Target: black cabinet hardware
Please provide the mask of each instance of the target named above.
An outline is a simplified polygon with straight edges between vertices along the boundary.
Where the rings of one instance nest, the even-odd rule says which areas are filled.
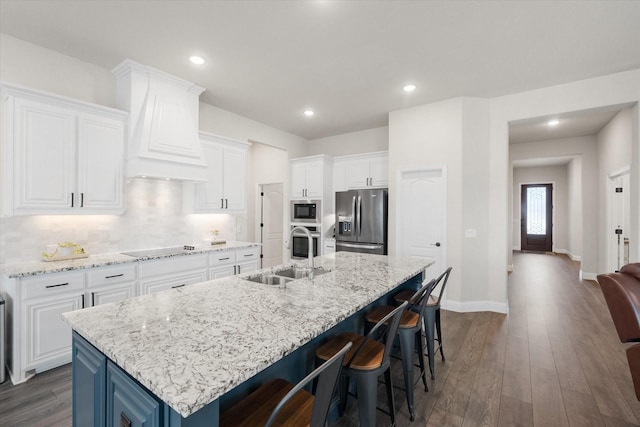
[[[47,285],[46,288],[52,288],[65,286],[69,285],[68,281],[67,283],[63,283],[54,285]]]
[[[121,277],[125,274],[116,274],[118,275],[105,276],[105,279],[115,278],[120,277]]]

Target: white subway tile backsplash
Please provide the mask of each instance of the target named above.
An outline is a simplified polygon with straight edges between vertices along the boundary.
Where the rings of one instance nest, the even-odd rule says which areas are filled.
[[[247,215],[219,214],[198,215],[194,214],[182,214],[182,183],[174,181],[143,179],[132,179],[127,186],[128,208],[124,215],[53,215],[9,217],[0,219],[0,264],[38,260],[48,244],[54,244],[65,241],[73,241],[83,246],[87,252],[94,254],[159,247],[176,246],[186,244],[201,244],[204,239],[211,239],[210,229],[220,229],[219,237],[229,240],[247,240]]]

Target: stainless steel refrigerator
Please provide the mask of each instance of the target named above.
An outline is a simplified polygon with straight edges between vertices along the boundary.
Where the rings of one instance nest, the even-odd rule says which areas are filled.
[[[358,252],[376,254],[387,254],[387,221],[388,203],[387,199],[388,193],[387,189],[368,189],[364,190],[354,190],[335,193],[335,227],[336,251]]]

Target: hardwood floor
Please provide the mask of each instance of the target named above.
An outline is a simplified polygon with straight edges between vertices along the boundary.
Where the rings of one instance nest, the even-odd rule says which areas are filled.
[[[446,363],[436,358],[436,379],[429,384],[430,391],[426,394],[419,384],[416,389],[416,421],[409,422],[404,393],[396,389],[397,426],[599,426],[616,427],[640,425],[640,403],[636,400],[623,346],[619,341],[597,282],[578,280],[579,265],[562,255],[547,255],[531,253],[515,253],[514,258],[514,271],[509,278],[509,316],[487,312],[469,313],[442,312],[442,321]],[[13,386],[8,381],[0,386],[0,426],[71,426],[70,365],[38,375],[23,385]],[[335,423],[334,427],[358,426],[357,400],[351,398],[346,415]],[[402,385],[402,374],[399,362],[394,362],[394,384]],[[387,415],[379,412],[378,425],[383,426],[391,424]],[[384,407],[385,395],[381,386],[379,403]]]

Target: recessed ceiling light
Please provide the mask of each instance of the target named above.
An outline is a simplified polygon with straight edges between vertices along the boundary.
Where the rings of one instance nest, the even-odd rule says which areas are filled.
[[[415,90],[416,88],[416,86],[412,84],[408,84],[404,86],[403,89],[406,92],[411,92]]]
[[[314,111],[308,109],[304,111],[304,115],[308,117],[310,117],[314,115]]]
[[[555,126],[559,124],[559,120],[555,119],[551,120],[547,122],[548,126]]]
[[[203,58],[199,56],[192,56],[189,58],[192,63],[197,65],[201,65],[205,62]]]

